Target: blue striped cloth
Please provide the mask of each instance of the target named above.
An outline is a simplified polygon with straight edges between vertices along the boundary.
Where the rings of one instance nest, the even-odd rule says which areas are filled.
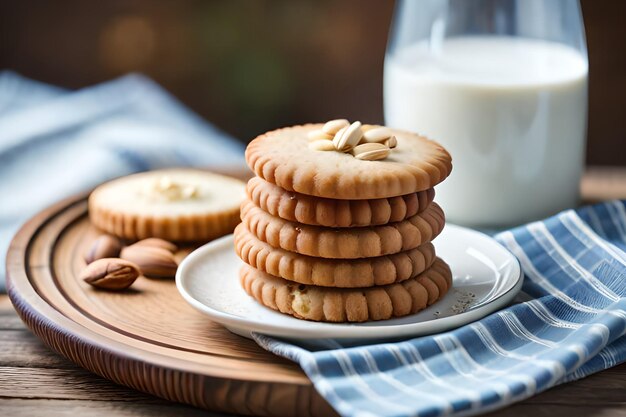
[[[0,202],[0,293],[4,291],[4,255],[14,234],[24,221],[47,206],[63,198],[88,189],[111,178],[139,171],[174,166],[195,166],[236,169],[244,167],[243,145],[201,119],[151,80],[139,75],[131,75],[76,91],[70,91],[28,79],[9,71],[2,71],[0,75],[0,195],[4,197]]]
[[[496,238],[519,258],[525,277],[522,295],[526,300],[456,330],[401,342],[316,351],[260,335],[255,336],[258,343],[270,351],[299,363],[322,396],[343,416],[428,416],[480,414],[522,400],[556,385],[581,378],[623,362],[626,354],[626,201],[615,201],[563,212],[551,218],[498,234]]]

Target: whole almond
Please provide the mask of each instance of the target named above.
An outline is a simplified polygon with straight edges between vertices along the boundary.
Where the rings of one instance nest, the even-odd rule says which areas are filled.
[[[310,142],[308,145],[310,149],[321,151],[334,151],[335,147],[332,141],[328,140],[317,140]]]
[[[324,131],[320,130],[316,130],[308,132],[307,136],[308,136],[309,140],[331,140],[333,139],[333,135],[325,133]]]
[[[90,263],[81,273],[79,277],[86,282],[91,285],[98,288],[110,290],[122,290],[128,288],[137,278],[140,274],[139,267],[135,264],[129,261],[116,258],[101,258]]]
[[[131,246],[145,246],[161,248],[173,253],[177,251],[178,249],[177,245],[169,241],[163,239],[157,238],[147,238],[136,242]]]
[[[383,144],[377,143],[367,143],[356,146],[352,151],[352,154],[358,159],[371,161],[383,159],[389,155],[390,151],[388,147]]]
[[[350,125],[349,121],[345,119],[337,119],[329,121],[328,122],[324,124],[321,130],[325,133],[330,135],[334,135],[341,129]]]
[[[358,120],[343,130],[338,131],[333,140],[336,149],[340,151],[344,152],[348,151],[358,144],[362,137],[363,133],[360,128],[361,124]]]
[[[121,258],[132,262],[138,265],[143,275],[155,278],[170,278],[174,277],[177,269],[177,264],[172,253],[165,249],[158,247],[145,246],[135,244],[122,249],[120,256]]]
[[[113,258],[118,257],[122,247],[119,239],[111,235],[102,235],[93,241],[91,245],[84,255],[84,259],[88,265],[98,259],[107,258]]]
[[[379,127],[366,131],[363,135],[362,142],[367,143],[381,143],[386,140],[392,136],[392,132],[387,128],[383,127]]]

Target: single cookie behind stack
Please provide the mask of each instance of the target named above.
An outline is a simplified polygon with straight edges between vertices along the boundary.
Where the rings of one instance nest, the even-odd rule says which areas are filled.
[[[245,184],[237,179],[197,169],[183,168],[173,168],[139,173],[119,178],[100,185],[89,196],[89,215],[92,223],[103,231],[131,241],[154,237],[177,242],[207,241],[232,232],[239,221],[239,207],[245,195]]]
[[[413,133],[377,126],[335,120],[324,124],[312,124],[281,129],[261,135],[251,142],[246,151],[246,160],[256,175],[247,184],[247,198],[241,205],[241,223],[235,231],[235,250],[245,264],[240,271],[241,284],[248,294],[265,306],[301,319],[332,322],[357,322],[388,319],[413,314],[442,298],[452,285],[451,271],[445,262],[437,257],[431,241],[442,231],[445,221],[443,210],[433,202],[435,186],[448,176],[452,168],[450,156],[439,144]]]

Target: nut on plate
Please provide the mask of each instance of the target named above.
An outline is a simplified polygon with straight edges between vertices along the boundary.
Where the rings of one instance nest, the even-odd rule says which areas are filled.
[[[138,265],[143,275],[154,278],[171,278],[175,276],[178,265],[174,257],[173,253],[161,247],[148,246],[139,244],[134,244],[125,248],[121,251],[120,258],[133,262]]]
[[[95,239],[87,251],[84,255],[84,259],[88,265],[98,259],[107,258],[113,258],[118,257],[122,247],[119,239],[111,235],[105,234]]]
[[[87,265],[80,275],[80,279],[95,287],[110,290],[122,290],[128,288],[137,278],[140,274],[139,267],[135,264],[126,260],[115,258],[102,258],[94,261]]]

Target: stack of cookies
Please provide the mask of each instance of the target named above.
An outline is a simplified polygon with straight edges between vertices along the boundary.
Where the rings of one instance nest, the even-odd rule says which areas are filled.
[[[448,176],[452,168],[450,156],[439,144],[413,133],[343,120],[334,120],[325,124],[312,124],[281,129],[261,135],[251,142],[246,151],[247,163],[256,175],[247,183],[247,197],[241,207],[241,224],[235,229],[235,246],[237,254],[244,262],[240,274],[241,283],[248,294],[265,306],[302,319],[332,322],[358,322],[387,319],[416,313],[443,297],[451,286],[451,272],[446,263],[437,257],[431,241],[442,231],[445,222],[442,210],[433,200],[433,187]]]

